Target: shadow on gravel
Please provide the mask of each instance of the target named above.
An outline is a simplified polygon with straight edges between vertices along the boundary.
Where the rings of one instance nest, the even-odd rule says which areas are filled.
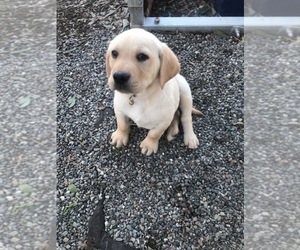
[[[105,233],[105,224],[104,201],[105,197],[104,192],[104,188],[102,191],[102,198],[96,208],[89,222],[88,229],[87,241],[87,245],[86,249],[89,250],[94,250],[98,249],[105,250],[137,250],[137,248],[135,248],[128,246],[122,242],[118,241],[112,239],[106,231]]]

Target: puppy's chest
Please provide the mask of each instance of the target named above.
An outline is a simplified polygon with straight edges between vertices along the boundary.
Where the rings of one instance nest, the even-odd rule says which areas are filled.
[[[163,107],[158,107],[157,103],[149,102],[145,100],[138,98],[134,98],[131,100],[123,98],[120,99],[122,100],[118,99],[118,100],[115,104],[115,108],[122,113],[127,116],[135,122],[138,127],[142,127],[148,129],[152,129],[156,127],[160,124],[162,119],[164,119],[164,113],[168,113],[168,112],[161,108]]]
[[[139,103],[134,103],[134,104],[127,106],[129,107],[124,110],[124,113],[134,121],[138,127],[142,127],[147,129],[151,129],[157,127],[161,120],[161,116],[159,115],[158,117],[155,107],[151,106],[149,106]]]

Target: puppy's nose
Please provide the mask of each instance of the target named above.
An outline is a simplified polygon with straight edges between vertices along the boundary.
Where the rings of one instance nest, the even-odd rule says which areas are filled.
[[[113,78],[115,82],[115,83],[119,84],[123,84],[127,82],[129,80],[130,76],[131,75],[125,72],[119,71],[118,71],[113,74]]]

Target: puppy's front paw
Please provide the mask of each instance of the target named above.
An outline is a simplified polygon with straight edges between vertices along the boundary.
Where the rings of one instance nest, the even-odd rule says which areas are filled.
[[[184,135],[184,143],[187,147],[188,145],[188,148],[193,148],[193,149],[198,147],[199,143],[199,140],[198,140],[196,135],[193,133],[189,135]]]
[[[156,153],[158,149],[158,141],[150,139],[147,136],[142,142],[140,146],[142,150],[142,153],[148,155],[146,156],[150,156],[152,153]]]
[[[128,137],[128,133],[124,132],[121,132],[123,131],[117,129],[116,131],[112,133],[111,138],[111,143],[112,145],[116,145],[117,148],[127,145],[129,136]]]

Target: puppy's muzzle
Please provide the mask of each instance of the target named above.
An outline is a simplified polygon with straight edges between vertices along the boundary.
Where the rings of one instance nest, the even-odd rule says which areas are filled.
[[[130,74],[125,72],[119,71],[118,71],[113,74],[113,77],[115,85],[115,89],[121,92],[130,92],[130,83],[129,85]]]

